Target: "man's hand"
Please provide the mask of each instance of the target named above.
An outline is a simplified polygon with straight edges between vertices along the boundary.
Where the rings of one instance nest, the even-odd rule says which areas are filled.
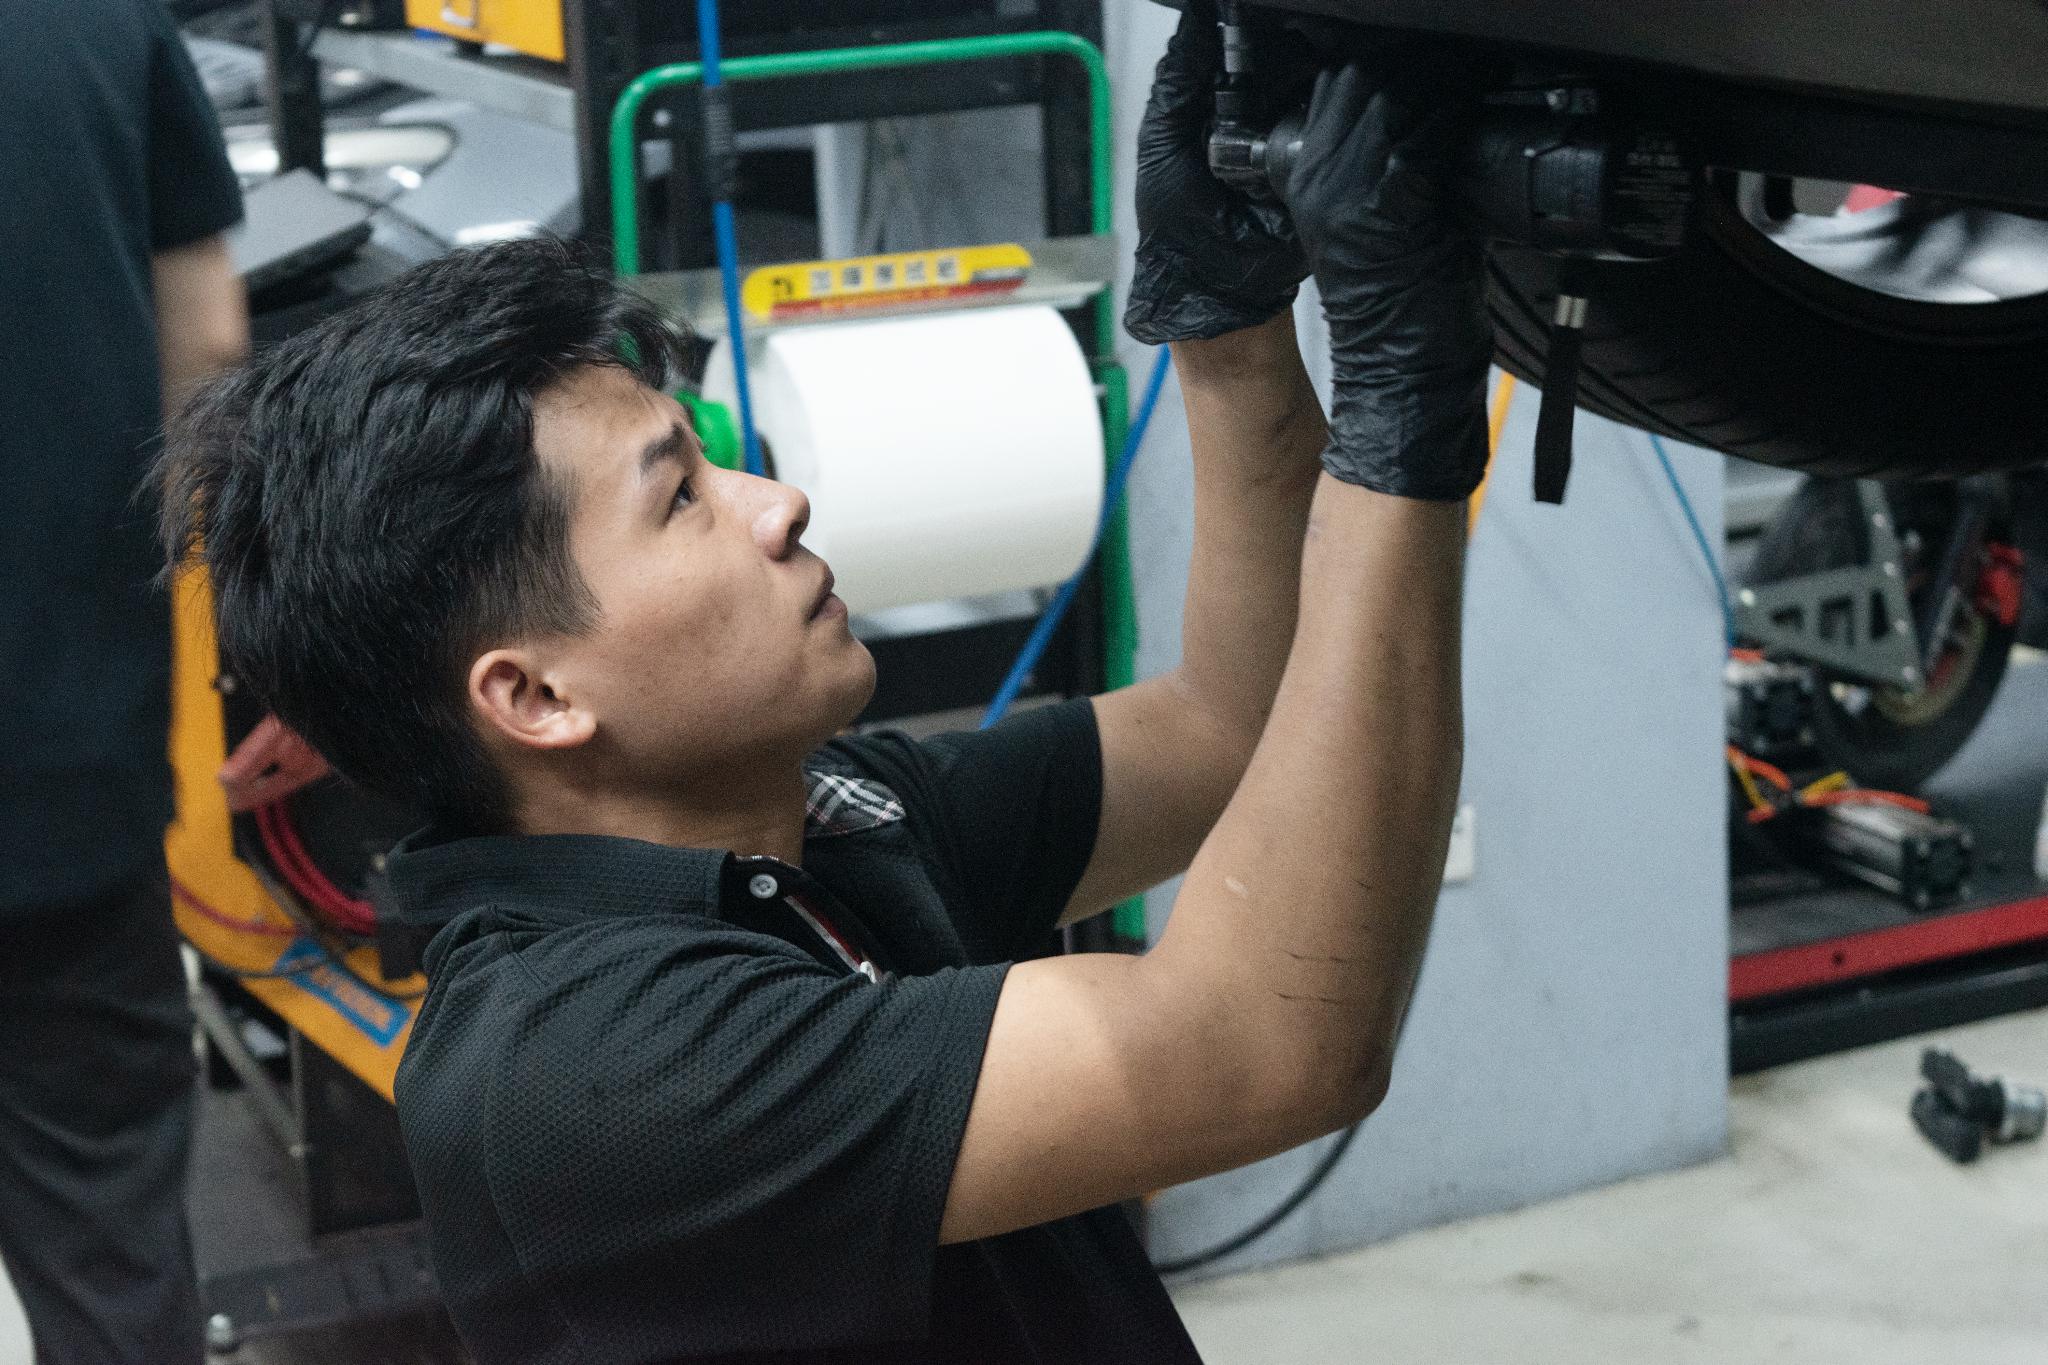
[[[1283,208],[1256,202],[1213,177],[1207,161],[1207,135],[1222,58],[1213,0],[1189,0],[1159,66],[1138,137],[1136,207],[1140,238],[1124,323],[1131,337],[1148,344],[1209,338],[1266,321],[1290,305],[1308,268]]]
[[[1452,179],[1456,146],[1455,111],[1469,105],[1469,77],[1427,53],[1410,51],[1369,66],[1355,63],[1318,76],[1305,121],[1303,145],[1283,194],[1319,289],[1330,334],[1332,369],[1331,439],[1323,465],[1338,480],[1377,491],[1428,500],[1463,500],[1479,485],[1487,460],[1484,394],[1492,352],[1492,330],[1485,306],[1482,244],[1455,224]]]

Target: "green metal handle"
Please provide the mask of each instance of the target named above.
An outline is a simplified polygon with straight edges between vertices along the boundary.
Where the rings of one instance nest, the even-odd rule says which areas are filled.
[[[1059,31],[1036,32],[730,58],[721,63],[721,75],[729,81],[763,80],[1027,56],[1064,55],[1079,61],[1087,72],[1090,112],[1091,232],[1107,235],[1112,229],[1109,86],[1104,60],[1099,49],[1078,35]],[[697,83],[702,77],[702,63],[682,62],[654,68],[635,78],[622,93],[610,120],[610,165],[615,266],[620,275],[639,274],[639,171],[636,130],[640,110],[650,96],[669,88]],[[1105,358],[1113,354],[1115,341],[1114,303],[1107,290],[1096,301],[1096,352]]]

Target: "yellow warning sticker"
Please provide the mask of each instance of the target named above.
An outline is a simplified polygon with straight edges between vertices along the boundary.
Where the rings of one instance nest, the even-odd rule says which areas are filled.
[[[1013,292],[1025,281],[1033,260],[1022,245],[1006,243],[760,267],[746,276],[741,291],[743,310],[754,321],[792,321],[969,297]]]

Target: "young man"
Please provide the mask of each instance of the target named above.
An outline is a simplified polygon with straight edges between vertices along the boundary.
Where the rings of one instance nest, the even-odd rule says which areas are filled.
[[[663,382],[664,334],[646,310],[553,243],[517,243],[441,260],[209,392],[178,430],[165,470],[172,546],[202,549],[214,575],[225,660],[347,774],[428,804],[438,823],[390,859],[391,892],[408,916],[433,927],[427,996],[398,1079],[398,1104],[450,1310],[480,1361],[1173,1362],[1196,1355],[1115,1202],[1288,1148],[1366,1115],[1382,1095],[1440,875],[1460,756],[1458,613],[1464,498],[1484,467],[1482,397],[1489,352],[1476,246],[1451,234],[1434,188],[1443,137],[1410,87],[1352,67],[1319,80],[1288,214],[1246,204],[1209,177],[1201,148],[1216,42],[1198,17],[1162,61],[1141,149],[1139,266],[1128,322],[1141,339],[1174,341],[1194,446],[1197,523],[1181,666],[1121,693],[1031,712],[977,736],[832,740],[869,697],[873,667],[802,535],[808,509],[796,489],[709,467]],[[1011,961],[1044,934],[1188,867],[1168,931],[1149,953]],[[1331,316],[1338,398],[1327,429],[1297,354],[1287,303],[1312,268]]]

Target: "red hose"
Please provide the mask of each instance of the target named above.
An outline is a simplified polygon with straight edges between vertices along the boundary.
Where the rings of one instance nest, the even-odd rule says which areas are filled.
[[[347,932],[370,937],[376,932],[377,922],[374,907],[367,901],[351,897],[326,876],[311,860],[283,802],[274,802],[258,807],[254,813],[266,854],[289,888],[313,909]]]
[[[1850,804],[1880,804],[1891,805],[1925,814],[1930,812],[1932,806],[1925,800],[1899,793],[1872,789],[1852,788],[1818,794],[1804,798],[1804,804],[1819,806]]]
[[[1931,805],[1925,800],[1900,793],[1862,788],[1852,788],[1793,798],[1792,808],[1857,804],[1890,805],[1924,814],[1931,813]],[[1780,807],[1766,807],[1749,810],[1746,817],[1750,823],[1760,824],[1782,813]]]
[[[1753,775],[1761,777],[1783,792],[1789,792],[1792,788],[1792,783],[1786,774],[1776,766],[1752,756],[1731,745],[1725,749],[1730,761],[1737,763]]]

